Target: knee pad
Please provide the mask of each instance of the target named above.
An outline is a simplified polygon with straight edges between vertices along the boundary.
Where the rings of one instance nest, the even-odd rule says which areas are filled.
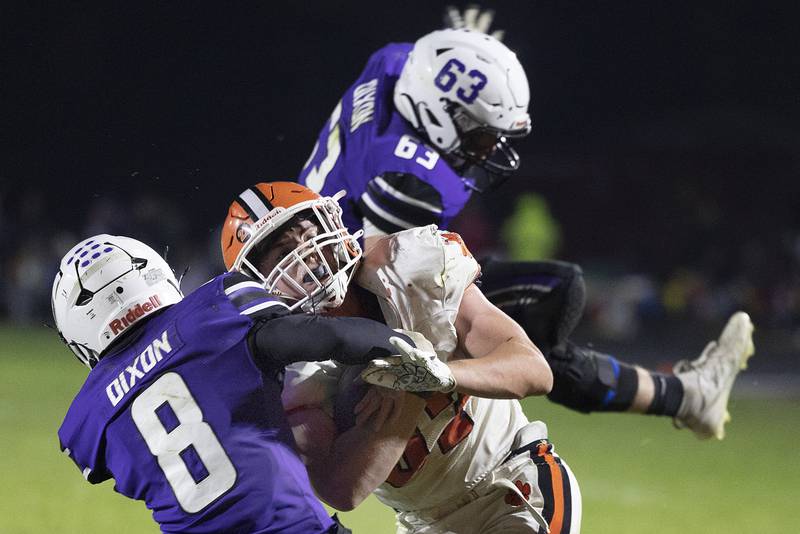
[[[564,343],[581,318],[585,303],[585,286],[581,269],[578,265],[556,261],[528,262],[507,262],[488,259],[482,263],[481,289],[490,301],[521,325],[531,339],[546,354],[554,347]]]
[[[638,386],[638,376],[634,367],[619,361],[609,355],[601,353],[585,347],[579,347],[569,342],[553,348],[548,358],[554,377],[553,389],[548,396],[550,400],[575,410],[585,413],[596,411],[625,411],[630,407]]]

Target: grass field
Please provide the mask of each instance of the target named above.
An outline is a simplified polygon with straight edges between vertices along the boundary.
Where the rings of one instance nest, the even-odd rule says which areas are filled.
[[[668,420],[661,418],[610,414],[583,416],[556,406],[541,398],[524,403],[529,417],[546,420],[559,453],[570,463],[582,487],[584,507],[583,533],[778,533],[798,532],[800,512],[800,401],[731,400],[733,419],[724,442],[698,442],[688,431],[675,431]],[[59,452],[56,431],[72,398],[87,373],[57,340],[54,332],[43,329],[22,330],[0,327],[0,533],[145,533],[158,531],[144,505],[113,493],[111,481],[94,487],[86,483],[71,461]],[[372,499],[353,512],[342,515],[344,522],[356,532],[374,534],[394,532],[392,514]]]

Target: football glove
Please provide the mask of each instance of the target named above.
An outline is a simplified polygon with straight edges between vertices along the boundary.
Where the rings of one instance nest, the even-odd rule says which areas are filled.
[[[399,337],[391,337],[390,342],[398,351],[398,355],[390,356],[383,359],[375,359],[368,363],[361,376],[364,381],[376,385],[392,389],[413,392],[421,392],[436,391],[449,392],[456,388],[456,381],[449,367],[437,357],[434,351],[414,347]]]
[[[497,29],[490,33],[489,30],[494,18],[495,14],[494,10],[490,9],[483,10],[476,4],[469,4],[462,12],[456,7],[451,5],[446,7],[444,13],[444,20],[445,28],[459,29],[464,28],[469,30],[489,34],[501,42],[506,31]]]

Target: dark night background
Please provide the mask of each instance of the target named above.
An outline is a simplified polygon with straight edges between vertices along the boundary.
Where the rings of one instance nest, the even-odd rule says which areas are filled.
[[[507,30],[505,42],[517,52],[531,82],[533,133],[516,146],[522,154],[522,169],[504,188],[477,201],[473,212],[486,222],[490,237],[479,250],[503,250],[494,239],[517,194],[531,190],[543,195],[562,230],[558,257],[583,264],[593,288],[617,288],[639,275],[654,294],[635,299],[633,320],[647,322],[651,318],[718,325],[733,308],[743,307],[782,335],[784,351],[795,351],[800,343],[800,125],[800,58],[796,26],[800,9],[795,2],[603,2],[511,1],[498,3],[495,26]],[[319,129],[344,90],[356,77],[370,53],[389,41],[411,41],[440,26],[443,3],[421,1],[381,3],[359,1],[347,3],[189,3],[167,2],[86,5],[53,3],[37,8],[28,3],[2,4],[2,162],[0,169],[1,274],[5,285],[0,313],[23,322],[47,315],[49,283],[58,258],[76,239],[101,231],[127,233],[169,248],[176,269],[217,259],[214,236],[232,196],[255,181],[293,177],[309,155]],[[18,294],[10,295],[21,283],[31,296],[30,310],[20,315]],[[671,310],[664,293],[680,285],[685,303]],[[607,304],[599,293],[590,302],[589,317]],[[209,265],[195,269],[198,277],[217,268]],[[470,235],[469,225],[462,220],[457,227]]]

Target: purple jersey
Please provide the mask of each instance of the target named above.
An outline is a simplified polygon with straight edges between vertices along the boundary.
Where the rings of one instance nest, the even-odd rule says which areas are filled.
[[[274,533],[325,533],[333,523],[313,493],[305,468],[293,450],[292,437],[281,406],[281,387],[278,381],[256,367],[248,345],[248,335],[256,320],[267,320],[288,314],[287,309],[242,274],[228,273],[215,278],[141,326],[126,344],[98,362],[70,407],[59,432],[62,449],[73,459],[89,482],[97,483],[114,477],[116,491],[134,499],[143,500],[164,532],[199,533]]]
[[[407,43],[387,45],[373,54],[358,79],[345,93],[321,132],[311,155],[301,172],[297,181],[327,197],[345,188],[347,196],[339,202],[343,209],[343,222],[352,232],[361,229],[365,219],[382,231],[388,233],[433,223],[445,228],[467,202],[471,193],[461,178],[435,150],[421,141],[419,134],[395,109],[393,102],[394,87],[413,44]]]

